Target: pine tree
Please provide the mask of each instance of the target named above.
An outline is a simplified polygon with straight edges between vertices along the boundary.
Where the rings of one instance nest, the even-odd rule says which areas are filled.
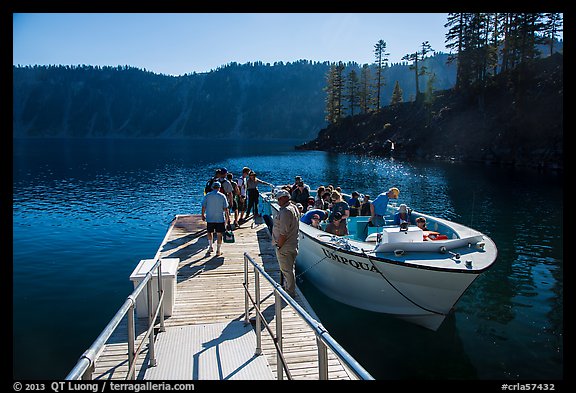
[[[377,112],[380,108],[380,100],[381,90],[384,85],[384,82],[382,76],[382,72],[388,60],[387,56],[390,54],[386,52],[386,47],[387,45],[385,41],[380,40],[374,45],[374,50],[376,61],[376,86],[375,109]]]
[[[348,75],[346,79],[346,95],[343,97],[347,99],[348,103],[347,109],[351,110],[349,115],[354,116],[354,110],[359,104],[359,92],[360,88],[358,76],[355,70],[353,68]]]
[[[554,54],[553,53],[555,40],[559,32],[563,31],[562,27],[562,23],[563,19],[561,13],[545,13],[545,19],[543,31],[548,37],[549,42],[550,46],[550,55]]]
[[[401,58],[403,59],[401,60],[411,61],[414,63],[408,67],[411,70],[415,70],[415,87],[416,93],[415,98],[417,101],[420,92],[419,90],[419,86],[418,65],[418,53],[416,52],[411,54],[407,54]]]
[[[457,68],[455,89],[457,90],[463,88],[462,76],[463,74],[461,70],[463,62],[462,61],[462,55],[464,48],[464,32],[466,21],[466,14],[462,13],[449,13],[447,23],[443,26],[449,28],[445,36],[446,49],[447,48],[456,53],[449,57],[448,62],[457,61]]]
[[[429,76],[426,86],[426,90],[424,96],[424,102],[428,105],[430,106],[434,101],[434,84],[436,80],[436,75],[437,74],[433,73]]]
[[[419,66],[419,61],[423,61],[426,57],[427,53],[433,50],[430,45],[428,41],[422,43],[422,50],[410,54],[406,54],[401,60],[411,61],[414,63],[408,68],[415,71],[415,76],[416,100],[418,101],[420,96],[419,81],[419,77],[427,74],[427,68],[423,64]]]
[[[361,113],[367,113],[371,110],[372,94],[371,74],[369,64],[364,64],[361,71],[360,78],[359,104]]]
[[[390,105],[395,105],[403,102],[403,92],[399,84],[398,80],[396,80],[393,92],[391,98]]]
[[[327,85],[325,89],[327,93],[326,100],[326,120],[332,124],[337,123],[342,117],[343,108],[342,104],[343,84],[342,73],[344,69],[344,63],[340,62],[337,64],[332,64],[327,74]]]

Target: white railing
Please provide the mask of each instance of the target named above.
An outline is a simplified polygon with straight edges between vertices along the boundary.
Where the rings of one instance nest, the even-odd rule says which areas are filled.
[[[328,360],[327,347],[333,352],[358,379],[369,380],[374,379],[353,357],[344,350],[320,323],[312,317],[273,279],[246,253],[244,253],[244,275],[245,303],[245,324],[249,324],[249,302],[251,302],[256,312],[255,321],[256,345],[255,354],[259,356],[262,352],[261,339],[261,326],[263,322],[268,332],[273,339],[277,354],[277,379],[282,380],[285,371],[288,379],[293,379],[284,357],[282,350],[282,300],[292,307],[315,333],[318,351],[319,380],[328,380]],[[273,286],[275,299],[276,337],[260,311],[261,302],[260,294],[260,274]],[[250,295],[248,277],[248,262],[253,265],[255,278],[254,298]]]
[[[160,332],[165,331],[164,320],[164,309],[163,305],[164,293],[162,286],[162,278],[161,261],[158,257],[154,265],[140,283],[128,297],[105,328],[91,346],[82,355],[70,373],[66,376],[65,380],[91,380],[95,363],[102,349],[108,340],[116,330],[123,318],[127,315],[128,351],[127,355],[129,368],[126,379],[135,379],[135,374],[136,360],[142,351],[147,338],[148,340],[149,366],[156,366],[156,361],[154,347],[154,329],[156,325],[155,321],[160,317]],[[137,345],[135,337],[135,322],[134,313],[136,300],[145,287],[147,291],[148,313],[148,330]],[[155,308],[152,307],[153,301],[153,284],[152,277],[157,270],[158,284],[158,301]]]

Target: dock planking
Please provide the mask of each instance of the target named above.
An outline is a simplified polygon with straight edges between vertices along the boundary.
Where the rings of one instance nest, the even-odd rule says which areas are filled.
[[[158,252],[161,258],[179,258],[174,308],[171,316],[165,318],[165,329],[206,324],[236,323],[244,320],[244,251],[276,281],[280,283],[280,272],[267,226],[252,219],[234,231],[235,243],[222,243],[222,256],[206,255],[208,244],[205,224],[199,215],[176,215]],[[283,352],[293,379],[298,380],[319,380],[318,363],[318,351],[315,334],[291,307],[284,305],[282,312],[283,342]],[[96,362],[93,379],[121,380],[126,378],[128,367],[127,325],[125,317],[116,332],[108,341]],[[274,297],[272,285],[260,276],[261,311],[275,335]],[[274,342],[262,323],[262,354],[266,359],[274,378],[277,378],[277,358]],[[332,380],[343,380],[356,379],[328,348],[328,378]],[[136,379],[145,379],[148,361],[147,349],[136,362]],[[316,316],[299,289],[295,300],[318,321]],[[146,328],[146,320],[137,318],[136,333],[139,341]],[[249,264],[248,280],[250,293],[254,297],[254,272]],[[256,311],[250,306],[250,316],[253,320]]]

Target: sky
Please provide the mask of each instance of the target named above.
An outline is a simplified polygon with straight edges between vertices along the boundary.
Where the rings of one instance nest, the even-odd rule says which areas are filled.
[[[446,13],[174,13],[14,13],[13,18],[13,65],[68,65],[131,66],[157,73],[176,76],[196,72],[208,72],[231,62],[243,63],[260,61],[272,64],[279,61],[291,62],[303,59],[315,61],[353,61],[362,64],[374,62],[374,45],[380,40],[386,41],[389,64],[399,62],[404,55],[418,51],[423,41],[429,41],[433,50],[445,52]]]

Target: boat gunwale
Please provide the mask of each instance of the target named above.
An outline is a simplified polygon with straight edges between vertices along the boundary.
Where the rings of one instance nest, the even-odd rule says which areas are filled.
[[[315,242],[336,251],[347,254],[369,259],[369,260],[384,263],[388,263],[394,265],[411,268],[428,270],[441,272],[462,274],[462,273],[478,275],[490,269],[497,259],[497,249],[494,243],[494,260],[483,267],[470,269],[468,268],[434,266],[418,264],[413,262],[396,260],[381,256],[376,253],[368,256],[368,252],[362,249],[364,253],[351,250],[347,250],[339,246],[323,241],[301,229],[301,225],[307,225],[306,229],[321,231],[315,228],[312,228],[306,223],[299,221],[299,233],[303,234]],[[440,218],[422,214],[433,219],[439,220],[446,225],[454,224],[471,230],[477,233],[473,236],[481,235],[486,241],[493,242],[488,236],[472,228]],[[270,199],[267,201],[273,209],[274,205],[278,206],[277,202]],[[358,243],[367,243],[357,240],[351,240]],[[349,239],[342,236],[332,235],[340,238]],[[454,249],[456,250],[464,247],[459,247]],[[271,195],[270,193],[260,193],[265,194]]]
[[[362,253],[351,250],[347,250],[343,248],[321,240],[308,233],[299,229],[299,232],[317,243],[342,253],[350,255],[359,256],[363,258],[367,258],[373,261],[392,264],[404,267],[438,271],[450,273],[480,274],[492,266],[493,262],[482,268],[473,270],[469,269],[440,267],[417,264],[407,261],[402,261],[391,259],[377,255],[377,254],[370,255],[366,252]],[[301,224],[306,225],[306,224],[301,222]]]

